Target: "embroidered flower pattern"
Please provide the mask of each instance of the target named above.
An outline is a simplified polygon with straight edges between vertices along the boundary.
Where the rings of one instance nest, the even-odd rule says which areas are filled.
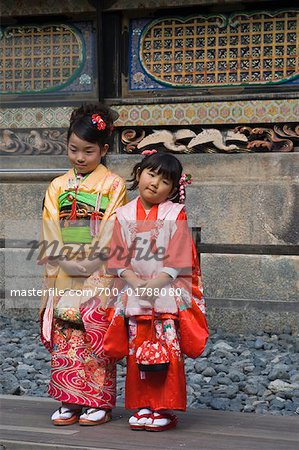
[[[206,315],[206,308],[205,299],[206,298],[202,297],[200,299],[194,296],[194,299],[197,305],[204,315],[205,313]]]
[[[156,334],[156,343],[145,341],[142,346],[136,348],[136,340],[138,324],[135,319],[131,318],[129,320],[129,355],[132,356],[136,354],[136,362],[144,364],[149,364],[149,362],[140,362],[143,361],[150,361],[150,364],[155,364],[164,362],[165,352],[168,356],[168,360],[174,358],[181,361],[183,357],[180,348],[178,334],[175,322],[173,319],[159,319],[154,321],[154,323]]]
[[[95,327],[90,329],[88,333],[81,327],[75,328],[71,325],[58,319],[54,320],[53,345],[51,355],[51,378],[49,386],[49,395],[57,397],[61,401],[83,404],[90,398],[94,398],[93,406],[101,405],[105,409],[110,409],[114,406],[115,398],[115,368],[114,361],[105,355],[99,354],[98,350],[98,342],[102,342],[107,326],[107,321],[106,316],[95,309],[90,313],[93,315]]]
[[[71,347],[67,353],[67,356],[72,359],[75,358],[76,354],[76,350],[75,349]]]
[[[155,238],[155,240],[158,236],[162,227],[163,227],[164,221],[160,219],[159,219],[155,221],[155,224],[153,228],[150,233],[151,239]]]
[[[60,308],[59,306],[54,309],[54,317],[55,317],[62,320],[71,322],[76,323],[81,323],[82,321],[81,316],[79,310],[78,310],[74,308]]]
[[[168,319],[164,321],[163,327],[163,331],[164,339],[166,344],[170,350],[178,359],[182,358],[179,341],[175,324],[173,320],[172,319]]]
[[[96,370],[95,371],[92,377],[92,378],[99,386],[103,386],[105,378],[105,369],[102,367],[101,367]]]
[[[169,358],[167,350],[159,341],[156,342],[146,341],[136,350],[136,358],[137,364],[143,364],[145,365],[169,363]]]
[[[128,230],[130,234],[130,237],[132,244],[135,240],[137,235],[137,224],[135,222],[132,222],[128,223]]]

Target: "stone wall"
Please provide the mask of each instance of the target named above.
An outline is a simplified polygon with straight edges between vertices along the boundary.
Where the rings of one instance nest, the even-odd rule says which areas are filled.
[[[299,126],[298,121],[298,70],[295,43],[295,11],[281,2],[264,1],[263,11],[256,0],[197,0],[150,0],[146,2],[125,0],[94,2],[87,1],[43,2],[18,0],[2,0],[4,64],[2,103],[0,110],[0,200],[0,289],[2,293],[2,313],[13,315],[37,315],[38,297],[11,297],[10,289],[41,288],[42,268],[36,264],[36,252],[28,262],[32,240],[39,239],[42,201],[48,183],[68,167],[66,152],[66,134],[71,111],[83,101],[92,102],[102,98],[120,114],[115,126],[113,153],[109,158],[109,167],[126,178],[144,145],[158,149],[163,146],[179,153],[186,171],[192,173],[194,181],[188,192],[187,208],[190,225],[201,228],[200,252],[210,325],[234,332],[267,329],[279,332],[287,325],[298,330],[298,231],[296,221]],[[147,58],[145,48],[141,59],[139,38],[146,39],[158,62],[164,53],[147,35],[148,21],[165,21],[166,11],[179,20],[177,38],[171,44],[184,63],[185,82],[170,55],[164,69],[172,60],[171,72],[174,76],[171,88],[156,74],[146,72]],[[214,15],[216,31],[223,45],[227,47],[230,63],[242,68],[242,78],[225,69],[228,84],[215,85],[216,75],[223,81],[223,53],[208,40],[215,38],[206,27],[204,39],[209,43],[203,46],[199,29],[196,50],[210,50],[204,54],[210,76],[203,83],[201,57],[180,36],[182,24],[186,24],[184,36],[194,35],[189,20],[190,13],[197,16],[205,27]],[[246,26],[235,43],[229,40],[229,28],[223,36],[218,29],[224,17],[233,26],[255,16],[251,29]],[[253,79],[253,62],[245,69],[249,41],[255,56],[255,71]],[[65,61],[62,66],[57,60],[71,53],[74,60],[64,75]],[[56,68],[62,78],[57,85],[55,78],[47,66]],[[69,48],[69,38],[75,39],[80,48]],[[252,42],[257,30],[266,37]],[[42,49],[46,42],[52,42],[47,54]],[[43,85],[39,66],[44,68]],[[60,49],[53,44],[61,39]],[[189,78],[198,71],[198,79]],[[274,54],[268,61],[267,52]],[[259,45],[263,49],[259,60]],[[52,25],[47,27],[50,16]]]
[[[268,330],[279,332],[287,325],[297,330],[299,321],[298,282],[298,259],[295,255],[298,238],[296,234],[296,176],[298,172],[298,153],[284,153],[255,154],[209,154],[179,155],[186,172],[192,173],[194,181],[188,190],[187,209],[190,225],[201,228],[201,262],[208,308],[210,327],[220,327],[231,332]],[[21,156],[17,159],[22,170],[15,170],[15,157],[2,157],[4,170],[1,175],[0,193],[3,209],[1,216],[2,243],[6,238],[5,248],[1,248],[1,290],[6,294],[2,304],[2,313],[6,315],[37,314],[38,298],[11,298],[10,289],[41,288],[42,267],[36,265],[36,254],[28,263],[29,241],[39,237],[42,199],[51,179],[60,174],[68,167],[68,160],[62,156],[38,156]],[[140,157],[135,155],[113,155],[108,158],[108,167],[127,178],[133,165]],[[51,170],[44,169],[52,166]]]

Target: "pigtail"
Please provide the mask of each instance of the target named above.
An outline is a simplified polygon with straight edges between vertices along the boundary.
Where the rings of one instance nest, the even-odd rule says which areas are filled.
[[[131,191],[132,191],[137,189],[138,185],[137,176],[138,172],[142,171],[141,170],[141,166],[140,163],[138,163],[132,168],[131,178],[126,180],[128,183],[132,183],[132,185],[127,189]]]
[[[168,199],[174,203],[180,203],[179,186],[179,185],[175,187],[175,190],[173,194],[173,195]]]

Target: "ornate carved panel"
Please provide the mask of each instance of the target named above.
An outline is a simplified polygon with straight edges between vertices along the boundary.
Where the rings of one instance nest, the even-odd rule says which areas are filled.
[[[60,90],[67,91],[90,91],[94,89],[96,83],[95,70],[92,65],[93,47],[92,42],[93,36],[91,23],[77,23],[77,27],[64,24],[57,24],[41,26],[32,25],[8,27],[2,30],[0,45],[0,93],[5,94],[27,94],[56,92]]]
[[[18,155],[22,154],[31,155],[45,155],[49,154],[54,155],[61,155],[66,154],[67,150],[66,139],[67,134],[66,130],[56,129],[31,129],[30,131],[21,129],[17,130],[5,129],[0,131],[0,155]]]
[[[129,153],[137,153],[141,152],[145,149],[157,149],[162,148],[175,153],[227,153],[250,152],[288,152],[293,151],[295,147],[299,145],[299,125],[287,126],[289,125],[275,125],[271,128],[259,127],[240,126],[233,128],[220,129],[216,128],[197,128],[190,129],[182,128],[175,131],[168,129],[151,130],[137,129],[126,129],[122,131],[121,139],[124,152]]]
[[[130,90],[193,87],[242,86],[255,86],[293,82],[299,75],[299,61],[298,57],[299,45],[296,36],[299,30],[299,13],[292,10],[286,11],[264,11],[226,15],[198,15],[190,17],[166,17],[153,20],[133,20],[131,24],[131,61]]]

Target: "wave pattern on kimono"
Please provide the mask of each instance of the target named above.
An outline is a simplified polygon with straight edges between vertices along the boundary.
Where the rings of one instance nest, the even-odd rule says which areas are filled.
[[[103,341],[104,335],[107,329],[107,322],[104,311],[100,310],[87,308],[85,320],[91,325],[88,334],[82,326],[73,327],[67,322],[56,320],[54,325],[52,355],[51,356],[51,378],[48,391],[50,396],[61,402],[70,403],[104,409],[110,409],[115,407],[116,369],[115,361],[106,355],[103,350]],[[93,352],[93,348],[97,348],[97,353]]]

